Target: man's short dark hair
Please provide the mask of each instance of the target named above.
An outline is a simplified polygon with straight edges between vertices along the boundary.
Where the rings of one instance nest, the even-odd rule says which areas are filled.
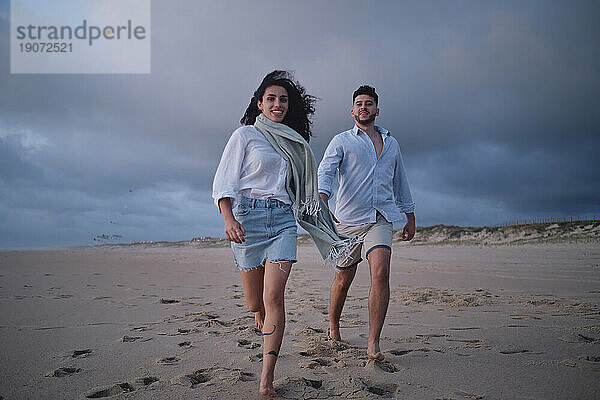
[[[366,85],[361,85],[353,94],[353,103],[358,95],[367,95],[373,98],[376,104],[378,104],[378,96],[374,88],[370,86]]]

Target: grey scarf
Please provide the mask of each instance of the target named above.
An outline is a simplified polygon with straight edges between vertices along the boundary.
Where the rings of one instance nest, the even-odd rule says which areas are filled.
[[[295,216],[300,226],[310,234],[326,264],[334,265],[349,254],[352,246],[358,239],[354,237],[348,237],[337,232],[331,213],[319,195],[315,159],[311,149],[305,139],[298,133],[286,125],[271,121],[261,113],[256,119],[254,126],[262,133],[273,147],[287,162],[286,188],[292,202]]]

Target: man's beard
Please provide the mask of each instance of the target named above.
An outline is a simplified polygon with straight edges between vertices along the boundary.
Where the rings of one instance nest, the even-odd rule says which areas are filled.
[[[359,119],[360,115],[355,116],[355,121],[360,124],[363,125],[368,125],[375,121],[376,115],[374,114],[370,114],[369,118],[366,120],[361,120]]]

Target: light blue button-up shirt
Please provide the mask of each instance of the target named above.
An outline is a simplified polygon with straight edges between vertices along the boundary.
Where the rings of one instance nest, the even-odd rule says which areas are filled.
[[[342,225],[355,226],[375,222],[377,210],[391,223],[401,219],[400,211],[406,213],[414,212],[415,205],[412,199],[399,145],[395,138],[390,135],[389,131],[377,126],[374,128],[382,135],[383,149],[378,160],[374,145],[369,136],[355,125],[353,129],[337,134],[331,141],[318,168],[318,191],[331,197],[333,180],[337,171],[339,175],[339,189],[337,194],[335,215]]]

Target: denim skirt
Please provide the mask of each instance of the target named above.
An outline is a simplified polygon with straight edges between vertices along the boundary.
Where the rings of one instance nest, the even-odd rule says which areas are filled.
[[[241,196],[234,212],[235,217],[242,225],[246,232],[244,243],[231,242],[232,249],[236,266],[241,270],[248,270],[262,266],[267,259],[272,262],[289,261],[296,262],[297,232],[296,221],[291,206],[275,199],[255,199]]]

